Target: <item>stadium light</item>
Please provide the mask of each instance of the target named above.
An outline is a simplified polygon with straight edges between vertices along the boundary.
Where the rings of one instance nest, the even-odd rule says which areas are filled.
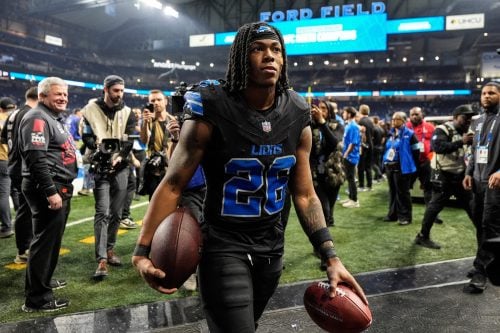
[[[163,13],[167,16],[171,16],[177,18],[179,17],[179,12],[177,11],[173,8],[169,6],[165,6],[163,9]]]
[[[157,0],[140,0],[140,2],[146,5],[154,8],[157,9],[161,10],[163,7],[162,3]]]

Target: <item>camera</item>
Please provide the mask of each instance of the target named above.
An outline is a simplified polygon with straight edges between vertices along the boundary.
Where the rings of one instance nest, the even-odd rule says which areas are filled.
[[[120,143],[119,139],[115,139],[111,138],[109,139],[103,139],[100,145],[99,144],[99,149],[102,153],[107,154],[111,154],[119,152],[120,148]]]
[[[176,90],[172,96],[172,114],[177,118],[179,122],[183,123],[183,116],[184,110],[183,110],[185,102],[184,97],[185,94],[189,89],[190,88],[187,83],[181,81],[179,86],[175,87]]]
[[[98,148],[91,157],[91,165],[90,172],[94,173],[103,174],[112,174],[118,170],[112,164],[112,156],[120,151],[120,139],[107,138],[109,139],[103,139]]]
[[[146,104],[145,104],[142,109],[144,111],[146,109],[150,111],[148,112],[154,113],[154,104],[150,103]]]

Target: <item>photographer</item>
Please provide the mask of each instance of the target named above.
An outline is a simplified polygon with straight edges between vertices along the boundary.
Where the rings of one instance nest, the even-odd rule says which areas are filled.
[[[465,157],[473,139],[473,133],[468,131],[471,124],[472,116],[477,113],[469,105],[461,105],[456,108],[453,113],[453,120],[445,123],[436,127],[431,142],[432,149],[435,153],[431,161],[432,173],[431,181],[433,186],[431,199],[427,204],[420,233],[416,237],[415,244],[432,249],[440,249],[441,246],[430,239],[430,231],[439,213],[444,207],[448,199],[454,194],[460,206],[464,208],[468,215],[472,219],[472,215],[470,203],[472,198],[472,192],[464,189],[462,185],[466,167],[465,162]]]
[[[95,174],[95,186],[94,190],[95,204],[94,232],[95,238],[95,253],[98,266],[94,274],[95,279],[102,279],[108,275],[107,263],[114,266],[121,266],[121,261],[114,251],[117,233],[127,195],[128,178],[130,170],[127,159],[132,149],[132,142],[126,140],[127,135],[133,134],[135,123],[135,117],[130,108],[123,103],[124,81],[120,76],[110,75],[104,79],[104,96],[90,102],[82,110],[84,125],[82,138],[87,147],[86,155],[92,164],[92,169]]]
[[[174,117],[167,113],[168,100],[161,90],[151,90],[148,97],[149,103],[143,109],[143,121],[140,134],[141,139],[147,146],[147,157],[141,166],[141,171],[139,191],[140,194],[148,194],[150,199],[156,188],[165,174],[168,162],[167,156],[170,143],[168,126],[178,126],[177,122]]]

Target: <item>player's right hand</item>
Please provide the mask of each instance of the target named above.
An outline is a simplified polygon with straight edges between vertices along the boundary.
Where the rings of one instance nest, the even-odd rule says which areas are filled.
[[[144,256],[132,256],[132,262],[135,267],[141,276],[146,282],[152,288],[156,290],[161,293],[168,294],[172,294],[176,292],[178,288],[169,289],[162,287],[159,283],[159,279],[165,279],[166,273],[159,269],[154,266],[150,259]]]
[[[327,261],[327,275],[329,282],[331,286],[330,291],[330,297],[332,298],[336,296],[335,291],[339,282],[344,282],[350,285],[366,305],[368,305],[368,301],[364,292],[362,288],[351,274],[344,266],[338,257],[333,258],[329,258]]]

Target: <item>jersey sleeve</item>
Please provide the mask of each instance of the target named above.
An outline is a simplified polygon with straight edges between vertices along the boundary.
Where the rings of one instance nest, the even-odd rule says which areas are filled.
[[[302,128],[302,129],[306,127],[311,125],[312,120],[311,115],[310,106],[302,96],[301,96],[296,92],[290,89],[286,91],[289,95],[294,104],[298,107],[300,114],[300,120]]]
[[[222,88],[222,86],[220,82],[216,80],[205,80],[186,92],[184,96],[185,103],[183,108],[185,120],[190,119],[201,119],[207,121],[212,124],[214,124],[215,120],[213,116],[210,112],[210,102],[223,95],[219,93]]]
[[[49,139],[49,130],[48,126],[46,122],[43,118],[39,117],[28,117],[22,124],[20,129],[21,137],[21,141],[20,143],[22,151],[34,150],[47,151],[48,147]]]

